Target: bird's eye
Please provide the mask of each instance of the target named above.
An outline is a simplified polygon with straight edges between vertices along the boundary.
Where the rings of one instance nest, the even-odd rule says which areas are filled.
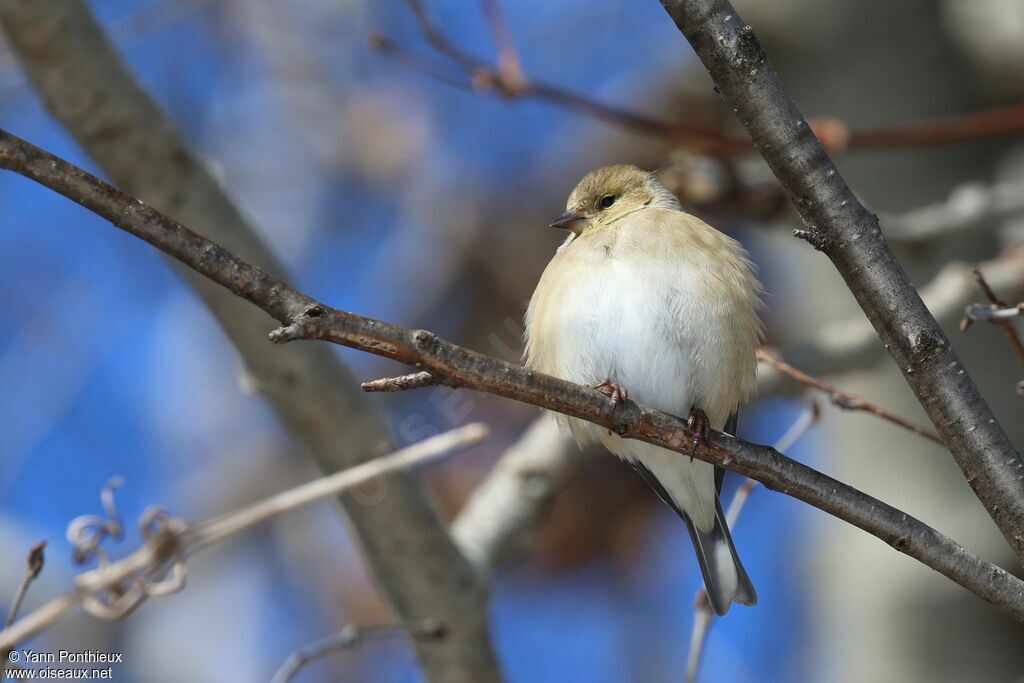
[[[615,203],[616,199],[616,195],[606,195],[601,198],[600,203],[601,209],[606,209],[611,207]]]

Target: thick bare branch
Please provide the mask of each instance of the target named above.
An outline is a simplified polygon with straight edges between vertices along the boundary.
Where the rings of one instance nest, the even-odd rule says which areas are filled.
[[[585,460],[585,456],[567,435],[561,433],[547,416],[542,416],[527,428],[520,440],[509,448],[460,513],[451,531],[465,554],[483,571],[493,568],[512,555],[524,552],[533,544],[546,510]],[[772,368],[804,386],[810,386],[826,393],[836,404],[845,409],[862,410],[941,444],[934,433],[857,396],[793,368],[763,349],[758,356]],[[435,385],[437,379],[429,373],[418,373],[364,384],[390,383],[385,391],[396,391],[423,386],[412,382],[413,377]],[[817,419],[817,411],[809,411],[807,420],[798,421],[796,433],[801,434]],[[788,434],[780,443],[792,444]],[[784,451],[789,447],[776,446],[777,450]]]
[[[624,401],[615,411],[609,411],[607,397],[600,391],[547,376],[455,345],[423,330],[413,330],[334,309],[316,301],[90,174],[7,133],[0,131],[0,167],[19,173],[62,194],[179,260],[228,290],[262,308],[287,326],[271,333],[271,340],[280,343],[303,339],[320,339],[387,357],[444,377],[447,384],[499,395],[593,422],[616,433],[691,455],[693,436],[684,419]],[[714,433],[706,446],[702,445],[692,456],[751,477],[776,490],[799,499],[871,533],[903,553],[918,560],[1024,622],[1024,583],[1004,570],[980,558],[937,531],[901,511],[777,452],[773,449]]]
[[[884,239],[876,217],[863,207],[836,169],[781,82],[750,26],[745,25],[728,0],[662,0],[662,4],[705,64],[725,101],[733,108],[765,160],[788,193],[807,229],[796,232],[832,260],[961,468],[967,480],[1019,558],[1024,564],[1024,461],[993,414],[934,317],[929,312]]]
[[[12,648],[53,625],[81,604],[85,605],[89,612],[101,618],[121,618],[139,606],[148,596],[167,593],[150,590],[161,583],[172,567],[178,567],[182,576],[173,586],[177,591],[184,586],[184,561],[193,554],[286,513],[351,489],[386,474],[400,471],[480,442],[488,435],[486,425],[474,423],[427,439],[392,453],[295,487],[233,512],[197,525],[191,525],[162,513],[147,513],[141,525],[145,533],[145,543],[137,550],[123,559],[80,574],[75,578],[75,589],[54,599],[0,631],[0,652]],[[111,593],[116,605],[108,605],[100,596]]]
[[[207,166],[162,109],[132,77],[82,0],[0,0],[0,20],[15,52],[46,105],[114,182],[161,211],[186,223],[276,278],[285,279],[283,266],[208,171]],[[403,622],[431,615],[453,626],[444,640],[415,642],[420,662],[431,681],[498,681],[500,677],[487,632],[487,589],[457,549],[416,479],[400,472],[388,480],[381,499],[368,506],[350,493],[342,502],[353,523],[373,575]],[[271,349],[262,339],[270,321],[264,312],[243,303],[204,278],[183,271],[241,354],[254,387],[268,399],[289,432],[309,449],[324,472],[334,472],[392,450],[388,428],[339,360],[326,348]],[[411,569],[407,557],[418,557],[437,569],[431,573]]]
[[[586,458],[585,454],[568,434],[563,433],[549,415],[542,415],[530,425],[520,439],[505,452],[483,483],[477,488],[456,519],[451,529],[453,536],[465,555],[483,572],[487,573],[511,556],[525,552],[535,543],[545,513]]]

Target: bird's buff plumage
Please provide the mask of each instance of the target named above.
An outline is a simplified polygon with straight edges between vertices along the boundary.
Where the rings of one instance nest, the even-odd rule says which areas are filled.
[[[529,368],[592,387],[607,381],[626,390],[638,402],[683,417],[702,410],[712,428],[723,430],[756,384],[755,352],[760,340],[760,287],[746,254],[739,243],[683,211],[675,197],[650,174],[632,166],[614,166],[590,172],[570,195],[566,212],[552,225],[572,232],[547,266],[532,298],[526,316],[526,360]],[[688,524],[713,608],[722,615],[733,601],[754,605],[757,596],[736,554],[717,499],[721,479],[714,466],[649,444],[622,438],[590,423],[556,414],[561,425],[571,430],[579,441],[601,441],[612,452],[631,463]]]

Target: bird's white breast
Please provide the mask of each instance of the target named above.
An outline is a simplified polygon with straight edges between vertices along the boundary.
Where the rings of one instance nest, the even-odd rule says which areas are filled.
[[[751,390],[756,372],[755,353],[761,329],[757,314],[759,286],[740,245],[695,218],[678,210],[643,209],[601,230],[586,232],[563,245],[546,269],[531,300],[526,319],[526,354],[528,367],[574,382],[594,386],[608,379],[628,390],[630,397],[639,403],[685,417],[694,406],[704,411],[713,427],[720,430],[743,396]],[[600,440],[615,454],[646,468],[701,531],[710,531],[714,523],[715,497],[714,468],[708,463],[683,459],[677,454],[639,441],[625,440],[591,423],[555,415],[581,441]]]
[[[700,254],[701,247],[671,223],[681,217],[720,237],[712,247],[733,246],[742,271],[748,266],[737,244],[696,219],[676,211],[653,210],[653,217],[631,216],[610,228],[578,237],[563,246],[543,274],[527,313],[527,363],[533,368],[577,383],[595,385],[608,379],[626,388],[636,401],[678,415],[688,415],[692,404],[706,411],[714,427],[720,429],[749,385],[757,339],[756,293],[751,288],[749,273],[715,273],[714,254]]]

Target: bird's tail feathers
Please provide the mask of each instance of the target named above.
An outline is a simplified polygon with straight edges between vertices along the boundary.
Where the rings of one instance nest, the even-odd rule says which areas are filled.
[[[716,501],[716,514],[714,527],[708,532],[701,532],[688,517],[684,517],[692,539],[710,603],[715,612],[720,615],[724,615],[734,601],[751,607],[757,603],[756,591],[739,558],[732,540],[720,503]]]

